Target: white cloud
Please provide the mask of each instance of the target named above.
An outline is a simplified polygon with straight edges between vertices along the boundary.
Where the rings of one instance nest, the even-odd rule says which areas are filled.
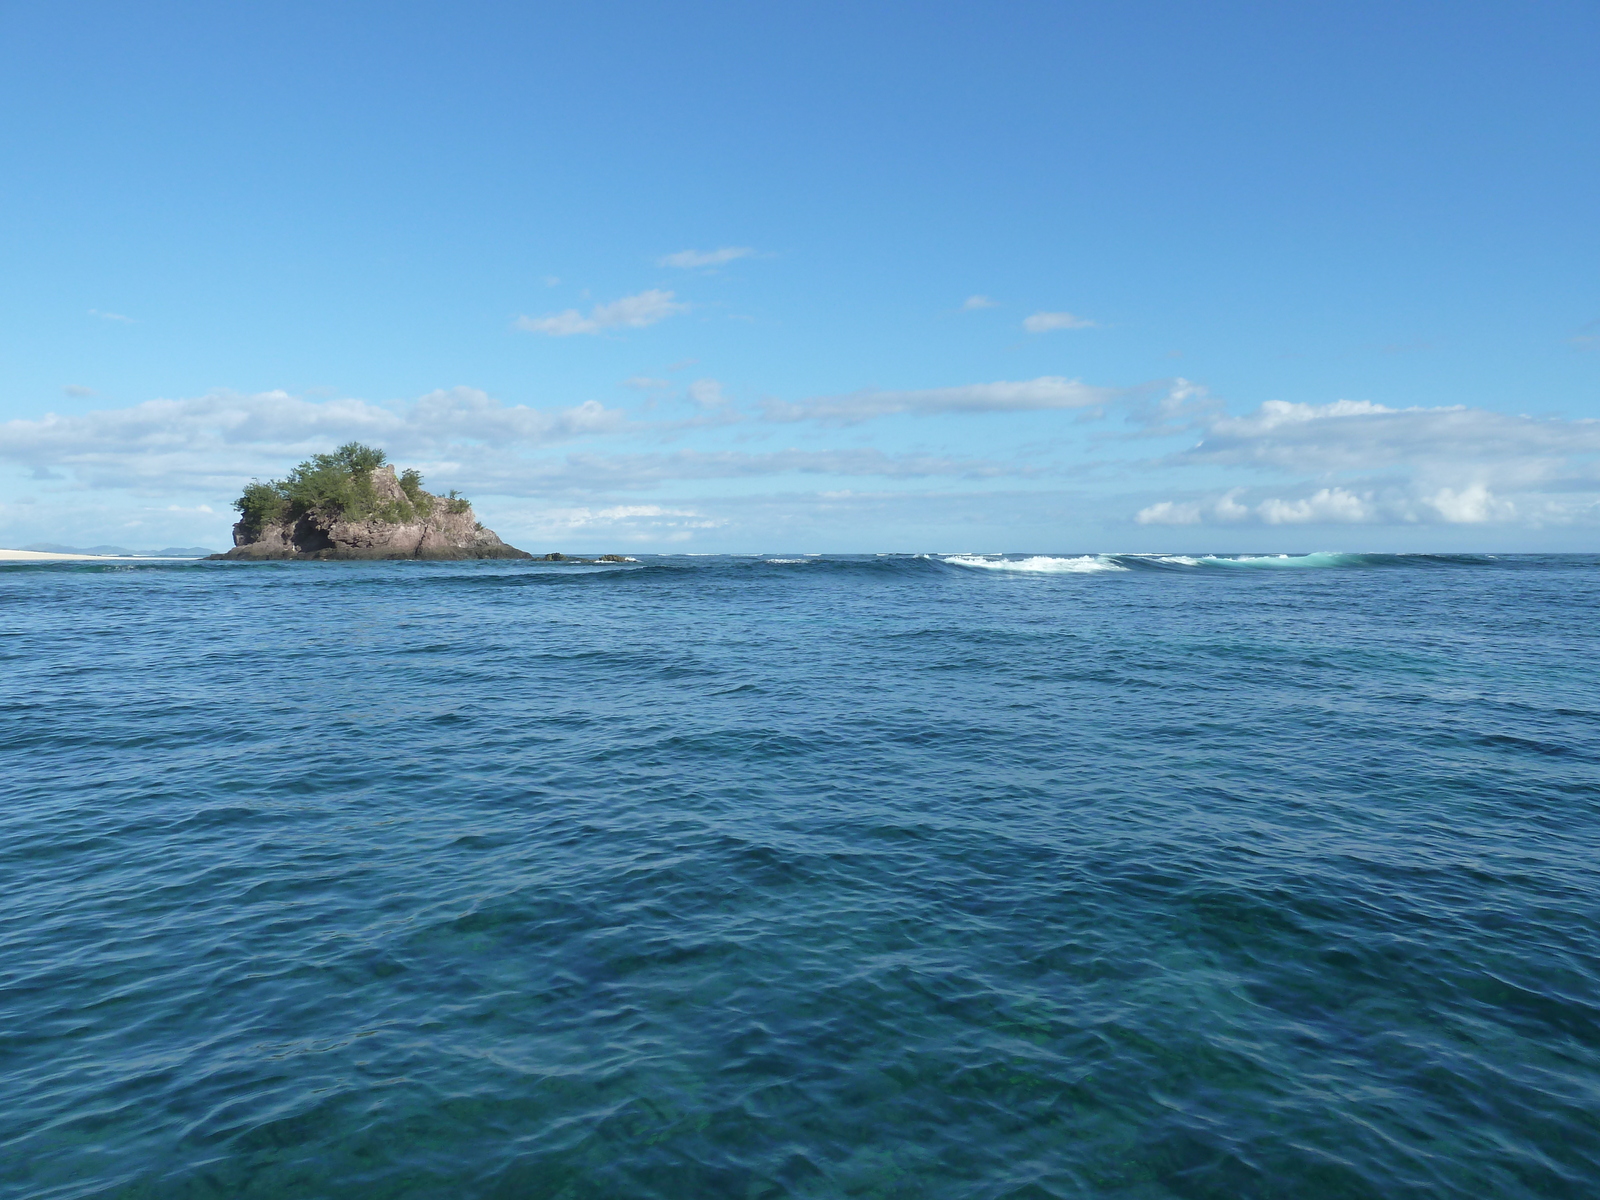
[[[764,416],[771,421],[814,420],[831,424],[851,424],[876,417],[907,413],[919,415],[1077,409],[1105,404],[1119,395],[1115,390],[1087,385],[1079,381],[1056,376],[1049,376],[1023,381],[1007,381],[914,391],[864,391],[841,396],[812,398],[795,404],[773,401],[764,405]]]
[[[1474,483],[1458,489],[1443,487],[1426,498],[1425,503],[1433,507],[1445,522],[1457,524],[1474,524],[1514,519],[1518,512],[1514,503],[1496,497],[1483,483]]]
[[[651,289],[613,302],[594,306],[586,317],[575,308],[544,317],[519,316],[513,324],[519,329],[559,337],[581,334],[596,334],[609,329],[645,327],[689,310],[689,304],[676,301],[673,291]]]
[[[729,246],[710,251],[685,250],[664,256],[657,260],[657,266],[689,269],[716,266],[753,255],[755,250],[750,247]]]
[[[998,307],[998,302],[985,295],[975,294],[968,297],[961,306],[963,311],[973,311]]]
[[[1267,524],[1356,523],[1370,521],[1374,512],[1365,500],[1343,488],[1321,488],[1311,496],[1292,501],[1270,498],[1261,502],[1256,509],[1260,519]]]
[[[1414,484],[1392,484],[1368,488],[1330,486],[1289,498],[1271,496],[1252,502],[1239,500],[1248,489],[1234,488],[1214,497],[1188,501],[1161,501],[1139,510],[1134,517],[1137,524],[1172,526],[1210,524],[1237,525],[1458,524],[1510,523],[1522,515],[1517,504],[1500,497],[1482,482],[1455,487],[1444,487],[1429,491]],[[1545,501],[1534,516],[1542,521],[1559,522],[1568,520],[1593,504],[1576,505]]]
[[[686,526],[692,528],[714,528],[727,523],[721,520],[709,519],[697,509],[669,508],[658,505],[615,505],[601,508],[579,507],[546,510],[541,516],[547,525],[565,530],[589,529],[647,520],[672,526]]]
[[[448,470],[452,484],[481,492],[528,497],[642,490],[679,482],[725,479],[769,479],[798,475],[819,475],[850,478],[912,479],[941,477],[974,480],[1014,478],[1042,474],[1039,468],[1026,464],[925,453],[889,454],[874,448],[809,450],[791,449],[763,453],[694,450],[607,454],[584,452],[535,459],[483,449],[457,455]]]
[[[1139,416],[1152,429],[1175,433],[1187,428],[1202,434],[1194,446],[1149,465],[1156,467],[1250,468],[1255,471],[1299,475],[1286,494],[1266,495],[1236,487],[1212,499],[1165,500],[1142,507],[1134,518],[1142,524],[1246,523],[1282,524],[1347,523],[1550,526],[1592,521],[1600,512],[1600,419],[1535,418],[1461,405],[1397,408],[1366,401],[1341,400],[1319,405],[1271,400],[1240,416],[1226,416],[1202,397],[1169,413],[1146,411]]]
[[[542,547],[554,542],[570,550],[579,548],[615,550],[620,545],[646,546],[684,543],[730,525],[727,519],[709,515],[697,507],[625,504],[597,506],[552,507],[544,504],[531,511],[511,507],[506,514],[517,528],[515,541]]]
[[[728,398],[724,395],[719,381],[709,378],[694,380],[687,389],[688,398],[703,408],[718,408],[728,403]]]
[[[118,323],[136,323],[135,319],[118,313],[90,309],[87,314],[105,320]]]
[[[1252,413],[1239,417],[1212,415],[1201,418],[1202,441],[1168,460],[1172,464],[1245,465],[1302,471],[1369,470],[1399,463],[1459,465],[1520,460],[1531,467],[1579,454],[1600,452],[1600,420],[1526,417],[1461,406],[1395,409],[1364,401],[1342,400],[1320,406],[1269,400]]]
[[[218,393],[182,400],[154,400],[127,408],[0,423],[0,458],[40,471],[63,467],[86,485],[147,489],[234,488],[240,479],[270,473],[281,465],[352,439],[380,445],[394,455],[437,457],[463,445],[534,446],[620,430],[627,424],[622,413],[592,401],[556,411],[506,405],[471,387],[434,391],[409,403],[384,407],[355,399],[312,401],[279,391],[248,395]]]
[[[1135,521],[1142,525],[1196,525],[1202,522],[1200,506],[1196,504],[1184,504],[1172,501],[1161,501],[1139,510],[1135,516]]]
[[[1062,411],[1061,432],[1113,405],[1143,427],[1136,439],[1187,435],[1188,448],[1155,460],[1120,459],[1118,470],[1139,469],[1156,485],[1133,502],[1099,486],[1076,521],[1093,521],[1117,511],[1148,527],[1345,528],[1388,525],[1483,529],[1588,524],[1600,521],[1600,421],[1519,416],[1460,406],[1400,409],[1357,399],[1320,404],[1273,402],[1231,417],[1203,389],[1180,379],[1166,388],[1110,389],[1056,376],[917,390],[880,390],[765,404],[766,426],[750,424],[716,379],[684,375],[684,395],[702,411],[676,410],[676,419],[649,421],[594,401],[552,409],[507,404],[478,389],[457,386],[394,404],[269,392],[244,396],[226,393],[0,423],[0,462],[15,464],[56,507],[93,488],[127,488],[140,496],[103,520],[151,505],[179,505],[159,512],[198,519],[209,505],[220,523],[242,480],[279,474],[297,460],[352,439],[382,446],[399,464],[421,468],[433,486],[459,486],[471,494],[582,506],[596,520],[640,493],[663,499],[660,514],[617,517],[638,522],[679,521],[666,536],[676,536],[703,512],[747,521],[738,505],[809,476],[836,490],[879,479],[896,491],[942,479],[980,508],[1012,481],[1030,494],[1068,471],[1053,441],[981,458],[964,453],[965,427],[919,426],[917,437],[950,437],[928,449],[906,450],[912,427],[884,427],[882,448],[808,429],[803,447],[751,452],[745,438],[780,445],[781,421],[845,427],[879,417]],[[1074,487],[1109,478],[1107,461],[1073,468]],[[694,481],[718,481],[716,502],[680,499]],[[1202,487],[1168,490],[1178,467],[1200,468]],[[734,450],[708,439],[678,451],[661,443],[690,435],[730,440]],[[645,391],[669,385],[668,378],[628,381]],[[633,443],[575,442],[613,436],[651,439]],[[1101,445],[1138,445],[1111,435]],[[1004,501],[1024,515],[1026,500]]]
[[[1097,324],[1093,321],[1067,312],[1045,312],[1041,311],[1030,315],[1023,322],[1023,328],[1030,333],[1039,333],[1058,330],[1092,328]]]
[[[75,398],[83,398],[92,397],[97,394],[94,389],[80,385],[64,385],[61,390],[67,396]]]
[[[1321,488],[1309,495],[1291,499],[1268,497],[1253,505],[1239,502],[1238,498],[1246,489],[1236,488],[1208,500],[1184,502],[1163,501],[1140,510],[1135,517],[1137,523],[1144,525],[1261,524],[1271,525],[1364,523],[1377,519],[1378,515],[1370,500],[1340,487]]]
[[[313,401],[279,391],[245,396],[225,392],[182,400],[155,400],[127,408],[0,423],[0,459],[32,470],[35,479],[92,488],[124,488],[163,499],[200,491],[186,506],[234,495],[244,479],[275,475],[306,456],[354,439],[385,448],[394,462],[421,468],[429,479],[483,493],[531,497],[654,488],[676,481],[818,475],[847,477],[995,479],[1039,474],[1038,466],[932,453],[889,453],[869,447],[761,452],[693,450],[607,454],[584,452],[557,457],[528,455],[528,451],[573,439],[638,430],[621,412],[592,401],[554,411],[504,404],[478,389],[459,387],[430,393],[408,403],[383,406],[356,399]]]

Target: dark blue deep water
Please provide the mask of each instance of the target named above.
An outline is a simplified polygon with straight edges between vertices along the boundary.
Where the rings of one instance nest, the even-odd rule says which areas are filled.
[[[612,569],[520,563],[34,565],[0,568],[0,1198],[173,1198],[1120,1198],[1584,1197],[1600,1188],[1600,557],[1314,556],[1296,559],[652,558]]]

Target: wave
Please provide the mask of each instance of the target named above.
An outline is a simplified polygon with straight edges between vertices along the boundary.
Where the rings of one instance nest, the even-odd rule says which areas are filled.
[[[261,563],[242,569],[239,564],[188,560],[126,562],[74,561],[0,564],[0,576],[149,573],[225,571],[240,576],[289,576],[313,578],[324,584],[355,584],[371,575],[396,573],[419,581],[473,580],[484,586],[552,586],[696,576],[754,572],[790,577],[789,567],[806,565],[804,575],[900,577],[943,573],[1105,578],[1162,573],[1186,576],[1312,571],[1415,570],[1594,570],[1600,567],[1600,554],[1482,554],[1364,553],[1321,551],[1308,553],[1092,553],[1074,554],[926,553],[892,552],[853,554],[643,554],[619,563],[492,560],[474,563]],[[786,568],[781,572],[767,572],[770,565]]]
[[[1318,569],[1372,565],[1365,561],[1375,556],[1337,552],[1315,552],[1307,554],[1244,555],[1228,556],[1209,555],[1192,558],[1185,556],[1174,556],[1163,561],[1206,567],[1229,569]]]
[[[1091,573],[1111,571],[1125,571],[1131,568],[1113,560],[1113,556],[1091,555],[1062,557],[1039,555],[1012,560],[1000,556],[952,555],[940,559],[945,563],[957,566],[991,570],[1042,573]]]
[[[1140,560],[1142,564],[1184,568],[1204,568],[1230,570],[1287,570],[1389,567],[1472,566],[1490,565],[1500,560],[1496,555],[1361,553],[1321,551],[1302,554],[1168,555],[1126,555],[1112,557]]]

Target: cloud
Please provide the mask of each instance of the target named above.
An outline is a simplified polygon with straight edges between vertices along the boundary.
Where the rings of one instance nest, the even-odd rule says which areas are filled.
[[[1194,446],[1147,465],[1154,467],[1245,468],[1302,475],[1285,495],[1238,487],[1206,498],[1162,500],[1139,509],[1135,521],[1155,525],[1234,524],[1557,524],[1593,518],[1600,495],[1600,420],[1529,417],[1464,406],[1394,408],[1367,401],[1340,400],[1320,405],[1270,400],[1243,416],[1228,416],[1202,398],[1167,415],[1145,412],[1139,418],[1170,433],[1182,428],[1182,420],[1202,435]]]
[[[1600,420],[1526,417],[1464,406],[1393,408],[1365,401],[1340,400],[1322,405],[1269,401],[1245,416],[1214,415],[1200,419],[1204,435],[1199,443],[1166,461],[1172,464],[1242,465],[1300,471],[1365,471],[1397,463],[1460,464],[1564,459],[1573,454],[1600,452]]]
[[[985,295],[975,294],[968,297],[961,306],[963,311],[972,311],[999,307],[998,302]]]
[[[609,329],[646,327],[672,316],[689,311],[690,305],[676,301],[673,291],[651,289],[613,302],[594,306],[586,317],[575,308],[544,317],[519,316],[514,322],[515,328],[561,338],[579,334],[596,334]]]
[[[750,247],[729,246],[710,251],[685,250],[664,256],[657,260],[657,266],[687,269],[717,266],[752,255],[756,252]]]
[[[1496,497],[1484,483],[1474,483],[1458,489],[1446,487],[1439,489],[1423,499],[1423,503],[1434,509],[1445,522],[1456,524],[1472,524],[1515,519],[1518,508],[1513,502]]]
[[[918,415],[1027,411],[1088,408],[1107,403],[1121,394],[1113,389],[1096,387],[1062,377],[1049,376],[1023,381],[1007,381],[914,391],[864,391],[841,396],[813,398],[792,404],[770,400],[764,407],[765,419],[779,422],[814,420],[829,424],[852,424],[876,417],[908,413]]]
[[[1261,520],[1268,524],[1359,523],[1373,519],[1373,510],[1365,499],[1339,487],[1320,489],[1311,496],[1291,501],[1273,497],[1263,501],[1256,508]]]
[[[77,398],[85,398],[97,395],[97,393],[94,389],[80,385],[64,385],[61,390],[67,396]]]
[[[1164,501],[1140,509],[1134,520],[1141,525],[1204,525],[1454,524],[1463,525],[1511,522],[1522,516],[1516,503],[1496,495],[1486,484],[1476,483],[1457,488],[1443,487],[1428,491],[1390,487],[1353,490],[1342,486],[1325,487],[1293,498],[1270,496],[1255,502],[1239,500],[1247,489],[1237,487],[1213,498],[1186,502]],[[1547,505],[1543,517],[1558,515]]]
[[[502,404],[478,389],[459,387],[431,392],[409,403],[382,406],[355,399],[312,401],[279,391],[248,395],[220,393],[180,400],[154,400],[127,408],[0,423],[0,459],[37,470],[66,469],[87,486],[175,489],[236,487],[240,479],[269,473],[297,459],[352,439],[383,446],[393,456],[436,458],[477,445],[500,448],[531,447],[624,429],[625,415],[593,401],[554,411]]]
[[[1067,329],[1080,329],[1096,327],[1096,323],[1089,319],[1077,316],[1069,312],[1045,312],[1041,311],[1030,315],[1023,322],[1023,328],[1030,333],[1039,333]]]
[[[636,505],[622,504],[600,507],[546,508],[537,513],[533,521],[535,537],[558,537],[595,533],[614,539],[619,537],[631,541],[687,541],[695,532],[720,528],[728,524],[728,520],[711,517],[696,508],[671,508],[658,505]]]
[[[1238,498],[1247,489],[1235,488],[1208,500],[1184,502],[1163,501],[1140,510],[1134,519],[1140,525],[1258,524],[1281,525],[1291,524],[1364,523],[1378,519],[1378,513],[1371,500],[1340,487],[1318,489],[1314,494],[1289,500],[1271,496],[1255,504],[1240,502]]]
[[[460,455],[450,464],[450,482],[462,487],[499,495],[531,497],[646,490],[678,482],[738,479],[769,479],[797,475],[908,480],[937,477],[976,480],[1024,477],[1044,474],[1040,468],[1027,464],[922,453],[888,454],[876,448],[855,448],[832,450],[789,449],[759,453],[736,451],[684,451],[607,454],[584,452],[535,459],[483,449]]]
[[[545,548],[553,544],[568,550],[620,549],[623,544],[638,547],[682,544],[729,526],[730,520],[706,512],[700,505],[616,504],[556,506],[541,503],[537,507],[500,502],[496,518],[497,528],[507,531],[518,543]]]
[[[1094,511],[1094,503],[1078,492],[918,487],[825,487],[818,490],[785,487],[662,500],[662,516],[620,517],[615,524],[584,528],[588,515],[643,506],[624,500],[597,502],[566,509],[535,501],[496,501],[489,524],[514,544],[542,550],[601,551],[628,546],[644,549],[752,552],[763,550],[790,559],[796,552],[826,548],[851,551],[958,552],[998,550],[1012,545],[1054,545],[1061,532]],[[569,536],[557,528],[546,535],[542,521],[563,521],[570,512],[580,527]],[[690,528],[700,521],[716,523],[713,529]]]
[[[728,398],[724,396],[720,382],[709,377],[692,381],[687,390],[688,398],[703,408],[718,408],[728,403]]]
[[[552,411],[504,404],[478,389],[461,387],[431,392],[410,402],[385,406],[354,399],[314,401],[280,392],[243,395],[220,393],[182,400],[155,400],[127,408],[0,423],[0,458],[31,470],[39,480],[60,480],[64,470],[79,487],[131,489],[142,494],[234,493],[243,480],[277,474],[297,460],[352,439],[382,446],[395,461],[421,468],[428,477],[482,493],[530,497],[654,488],[675,481],[776,477],[795,474],[906,479],[933,477],[991,479],[1039,474],[1038,466],[931,453],[894,454],[867,448],[750,452],[693,450],[610,454],[580,452],[558,457],[528,454],[561,441],[639,430],[620,412],[593,401]]]
[[[135,319],[118,313],[90,309],[87,314],[103,320],[119,323],[137,323]]]

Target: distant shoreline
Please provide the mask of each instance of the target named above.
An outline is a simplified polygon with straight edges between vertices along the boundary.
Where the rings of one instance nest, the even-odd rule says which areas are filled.
[[[173,561],[192,561],[189,556],[137,555],[103,555],[0,549],[0,562],[94,561],[101,562]]]

